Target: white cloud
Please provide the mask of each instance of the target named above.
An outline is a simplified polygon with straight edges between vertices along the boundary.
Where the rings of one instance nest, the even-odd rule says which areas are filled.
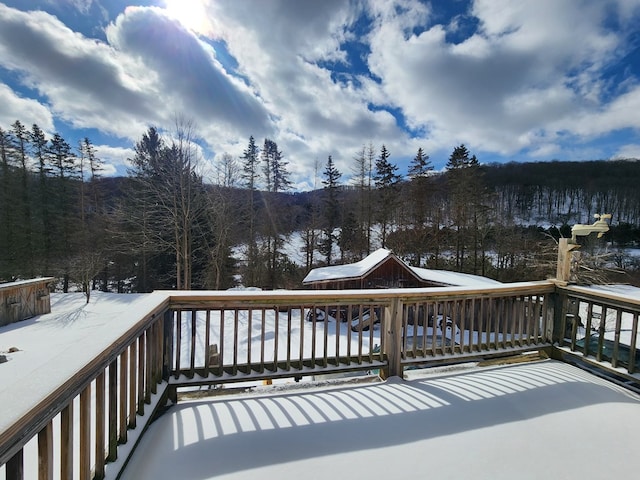
[[[611,157],[614,159],[632,159],[630,158],[640,159],[640,144],[627,144],[629,145],[624,145],[620,147],[616,153]]]
[[[7,128],[17,120],[24,124],[28,128],[35,123],[45,132],[49,132],[53,131],[53,116],[46,106],[35,100],[18,96],[10,87],[0,82],[0,105],[2,105],[2,109],[0,109],[0,127]]]
[[[473,148],[510,155],[525,147],[538,152],[555,150],[547,143],[557,127],[572,130],[577,113],[595,116],[601,108],[599,95],[590,95],[599,85],[599,71],[620,45],[621,39],[600,27],[608,7],[604,2],[589,4],[556,1],[526,2],[479,0],[474,2],[470,13],[479,19],[479,31],[457,45],[446,42],[446,26],[436,24],[419,35],[406,36],[405,19],[388,15],[371,35],[372,54],[369,59],[370,70],[383,79],[384,92],[406,113],[412,125],[425,125],[431,132],[430,145],[436,148],[464,142]],[[620,127],[636,121],[616,122]]]
[[[96,156],[106,164],[116,167],[129,167],[130,165],[129,159],[135,157],[135,150],[132,148],[115,147],[107,145],[94,145]]]
[[[74,127],[92,128],[136,142],[150,124],[170,131],[176,113],[193,120],[203,141],[217,156],[225,152],[239,157],[252,134],[259,146],[266,136],[278,142],[296,185],[312,185],[315,162],[323,166],[330,153],[346,181],[353,164],[352,158],[363,144],[386,145],[394,159],[412,157],[419,146],[424,148],[438,168],[455,145],[465,143],[474,153],[542,159],[591,151],[585,147],[565,145],[566,139],[579,143],[620,130],[639,127],[640,89],[632,73],[613,86],[602,73],[627,53],[626,37],[637,22],[640,2],[627,0],[601,2],[474,0],[467,11],[444,24],[432,5],[416,0],[382,0],[299,2],[283,0],[232,2],[201,0],[208,13],[201,38],[159,7],[128,7],[105,28],[106,42],[85,37],[45,12],[22,12],[0,4],[0,64],[40,95],[41,103],[0,88],[0,97],[8,98],[13,109],[32,110],[40,115],[59,118]],[[371,72],[351,72],[346,42],[359,42],[361,59]],[[81,13],[100,9],[100,0],[72,0]],[[400,113],[413,134],[409,134],[390,112]],[[617,31],[605,28],[605,19],[619,22]],[[216,46],[223,41],[232,61]],[[174,16],[179,1],[171,0]]]

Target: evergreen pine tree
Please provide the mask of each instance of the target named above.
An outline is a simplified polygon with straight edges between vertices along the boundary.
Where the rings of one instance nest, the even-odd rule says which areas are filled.
[[[333,162],[331,154],[329,155],[324,172],[325,179],[322,181],[323,185],[325,210],[324,209],[325,225],[323,239],[320,246],[321,253],[325,256],[327,265],[332,265],[332,260],[333,246],[336,236],[334,232],[339,223],[339,213],[338,184],[341,174]]]
[[[389,161],[390,154],[383,144],[379,157],[376,159],[375,168],[375,172],[373,176],[374,181],[379,194],[378,199],[378,220],[381,226],[381,241],[383,249],[386,245],[388,232],[399,197],[399,183],[402,177],[396,173],[398,169],[397,165],[393,164]]]

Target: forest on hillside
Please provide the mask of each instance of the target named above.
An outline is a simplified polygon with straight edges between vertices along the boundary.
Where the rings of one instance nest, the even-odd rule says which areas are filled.
[[[539,280],[554,275],[557,237],[570,235],[570,224],[592,222],[594,213],[612,213],[611,229],[603,239],[584,238],[585,272],[612,273],[598,277],[586,275],[584,281],[611,280],[635,283],[640,263],[629,251],[640,241],[640,161],[607,161],[483,164],[463,144],[453,148],[444,172],[435,172],[427,154],[419,148],[405,176],[400,175],[387,147],[367,145],[346,154],[354,160],[348,177],[337,169],[330,155],[318,175],[319,190],[291,193],[288,165],[276,142],[268,138],[259,144],[251,136],[241,158],[222,155],[217,162],[215,175],[205,177],[190,123],[179,122],[170,136],[164,136],[153,126],[137,141],[127,177],[103,177],[102,163],[88,137],[73,147],[59,133],[48,138],[36,124],[29,128],[17,121],[8,128],[0,130],[0,282],[46,275],[57,277],[64,291],[78,286],[87,291],[147,292],[156,289],[224,289],[240,284],[268,289],[301,287],[301,280],[312,267],[357,261],[379,247],[389,248],[411,265],[484,275],[502,281]]]

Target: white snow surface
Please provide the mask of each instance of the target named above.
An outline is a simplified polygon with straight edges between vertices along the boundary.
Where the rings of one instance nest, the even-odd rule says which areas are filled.
[[[108,347],[142,317],[157,300],[152,295],[134,294],[117,294],[92,292],[90,304],[86,304],[83,293],[51,293],[51,313],[5,326],[0,328],[0,353],[7,356],[8,362],[0,364],[0,432],[34,408],[46,395],[52,392]],[[8,353],[13,347],[19,350],[13,353]]]
[[[445,371],[430,375],[413,370],[413,378],[405,381],[396,377],[382,383],[312,387],[266,387],[250,393],[178,403],[148,428],[121,479],[129,480],[184,478],[195,479],[303,479],[437,478],[538,479],[552,474],[554,478],[630,478],[640,470],[640,456],[633,454],[632,446],[640,442],[640,397],[571,366],[553,360],[505,367]]]
[[[485,287],[502,284],[501,282],[482,276],[449,271],[441,270],[428,269],[417,267],[410,267],[421,279],[428,281],[432,281],[453,286],[478,287]]]

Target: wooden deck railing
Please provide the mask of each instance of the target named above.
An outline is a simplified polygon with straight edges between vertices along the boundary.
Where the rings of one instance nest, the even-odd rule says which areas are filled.
[[[135,318],[129,331],[5,432],[0,432],[0,461],[7,480],[23,479],[24,447],[32,438],[37,444],[39,478],[116,478],[157,408],[162,408],[168,399],[176,400],[176,390],[201,385],[314,375],[348,371],[380,371],[383,376],[402,375],[403,368],[457,362],[543,349],[554,355],[581,359],[635,377],[639,303],[626,301],[611,294],[594,294],[575,287],[559,287],[552,281],[541,282],[508,284],[489,288],[448,288],[340,291],[213,292],[157,292],[151,295],[155,300],[142,318]],[[597,348],[592,348],[590,337],[595,326],[597,333]]]
[[[117,461],[118,446],[127,443],[129,432],[144,429],[147,420],[139,425],[137,420],[150,413],[151,398],[162,379],[164,353],[163,316],[168,307],[166,296],[158,296],[158,303],[139,319],[133,319],[132,327],[115,342],[53,392],[44,396],[41,402],[6,430],[0,433],[0,465],[4,464],[6,480],[24,479],[25,445],[33,438],[36,442],[38,465],[38,479],[77,479],[84,480],[105,478],[105,463]]]
[[[557,351],[560,357],[586,363],[618,376],[627,382],[640,383],[640,377],[636,372],[640,372],[640,354],[637,349],[638,335],[638,318],[640,314],[640,300],[629,299],[610,290],[596,293],[591,289],[572,286],[557,289],[562,300],[560,320],[557,325]]]

